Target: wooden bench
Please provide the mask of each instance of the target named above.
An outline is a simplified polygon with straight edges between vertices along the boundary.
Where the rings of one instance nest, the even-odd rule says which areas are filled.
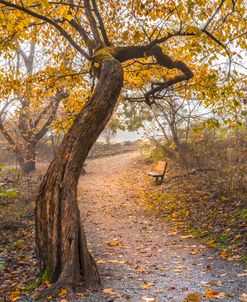
[[[157,184],[162,184],[166,171],[168,163],[167,162],[159,161],[158,162],[154,167],[154,171],[148,173],[148,175],[155,178],[156,185]]]

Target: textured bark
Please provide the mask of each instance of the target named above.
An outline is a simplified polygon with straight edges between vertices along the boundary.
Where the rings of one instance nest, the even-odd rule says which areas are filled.
[[[58,286],[75,288],[78,284],[82,276],[85,282],[89,286],[94,286],[100,283],[99,277],[95,263],[87,248],[85,235],[83,229],[80,219],[80,215],[77,203],[77,185],[81,169],[91,147],[101,133],[112,114],[123,84],[123,74],[121,65],[116,59],[107,59],[102,64],[102,69],[100,78],[94,93],[83,109],[76,118],[71,128],[65,136],[60,146],[55,158],[50,165],[39,189],[39,193],[36,202],[35,217],[36,215],[36,243],[40,269],[42,274],[47,270],[50,274],[53,282]]]
[[[22,149],[21,156],[17,157],[17,159],[21,168],[23,172],[27,173],[34,172],[36,167],[36,143],[32,143],[30,142],[29,144],[28,142],[23,150]]]

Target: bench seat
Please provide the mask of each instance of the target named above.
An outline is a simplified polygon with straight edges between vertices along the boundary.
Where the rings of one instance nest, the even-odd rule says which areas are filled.
[[[155,178],[156,185],[157,184],[162,184],[163,182],[164,177],[166,172],[167,166],[168,163],[166,162],[160,161],[155,165],[154,170],[155,171],[148,172],[148,175]]]
[[[155,172],[148,172],[148,175],[154,177],[161,177],[163,174]]]

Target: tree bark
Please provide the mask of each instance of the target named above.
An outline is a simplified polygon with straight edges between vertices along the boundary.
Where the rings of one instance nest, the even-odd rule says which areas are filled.
[[[36,165],[36,143],[28,142],[27,142],[25,147],[24,148],[21,153],[22,153],[21,158],[20,156],[18,157],[17,155],[17,159],[21,168],[24,173],[30,173],[35,171]]]
[[[112,114],[123,84],[123,73],[121,64],[116,60],[112,58],[103,61],[100,78],[94,93],[91,98],[76,118],[71,128],[65,136],[60,146],[55,158],[51,163],[41,183],[36,201],[35,215],[36,221],[36,243],[37,251],[41,273],[48,272],[55,286],[75,289],[82,276],[87,286],[94,286],[100,283],[98,272],[94,261],[87,248],[86,239],[80,219],[80,213],[77,204],[77,186],[81,169],[91,147],[101,133]]]

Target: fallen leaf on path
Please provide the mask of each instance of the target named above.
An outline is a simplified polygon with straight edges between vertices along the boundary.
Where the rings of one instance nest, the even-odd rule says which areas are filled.
[[[219,299],[232,298],[233,296],[229,294],[223,293],[225,292],[220,292],[216,290],[212,290],[206,289],[205,297],[208,299],[212,299],[211,298],[215,299]]]
[[[209,248],[216,248],[216,242],[212,241],[210,242],[208,242],[207,245]]]
[[[167,288],[167,291],[172,291],[176,289],[175,287],[171,287]]]
[[[138,267],[136,268],[135,268],[137,272],[145,274],[149,274],[149,272],[143,267]]]
[[[206,268],[207,272],[209,270],[212,270],[212,266],[211,265],[207,265]]]
[[[20,292],[19,291],[15,291],[11,293],[9,297],[10,301],[13,302],[14,302],[20,299],[20,294],[19,296]]]
[[[182,272],[182,268],[175,268],[177,269],[173,269],[173,273],[174,272],[178,274],[180,274]]]
[[[168,268],[164,267],[159,267],[158,269],[162,271],[168,270]]]
[[[228,198],[224,196],[220,196],[220,201],[224,201],[223,202],[230,200]]]
[[[220,257],[224,259],[227,259],[229,255],[228,256],[228,251],[226,250],[222,250],[220,253]]]
[[[243,302],[247,302],[247,294],[245,293],[244,293],[239,297],[239,301]]]
[[[124,260],[110,260],[107,262],[111,263],[116,264],[128,264],[128,261]]]
[[[105,288],[104,290],[103,288],[103,293],[111,296],[116,296],[119,294],[116,292],[111,288]]]
[[[98,264],[104,264],[106,262],[102,259],[100,259],[95,262]]]
[[[247,272],[245,272],[237,274],[238,277],[243,277],[247,276]]]
[[[212,298],[216,298],[219,293],[219,291],[214,290],[206,289],[205,297],[208,299]]]
[[[50,300],[53,298],[53,294],[52,296],[51,294],[47,296],[47,299]]]
[[[195,255],[201,252],[201,250],[199,249],[195,250],[194,250],[190,252],[191,255]]]
[[[202,285],[206,287],[218,286],[222,286],[223,284],[223,282],[219,281],[210,281],[208,282],[201,282]]]
[[[199,302],[203,301],[201,299],[201,295],[196,293],[190,293],[184,300],[184,302]]]
[[[196,237],[194,235],[190,234],[191,235],[178,236],[182,239],[184,239]]]
[[[154,283],[152,282],[148,282],[140,286],[141,289],[148,289],[154,286]]]
[[[143,296],[142,299],[143,302],[158,302],[158,300],[155,300],[157,299],[151,297]]]
[[[76,293],[76,297],[88,297],[93,293],[89,290],[85,290],[87,291],[83,291],[83,293],[78,293],[80,292]]]
[[[59,296],[66,296],[68,294],[68,290],[66,289],[61,289],[59,293]]]
[[[194,255],[202,252],[203,251],[205,247],[199,246],[198,248],[194,249],[189,253],[192,255]]]
[[[114,247],[119,246],[123,246],[123,243],[122,242],[113,241],[105,243],[109,246]]]

